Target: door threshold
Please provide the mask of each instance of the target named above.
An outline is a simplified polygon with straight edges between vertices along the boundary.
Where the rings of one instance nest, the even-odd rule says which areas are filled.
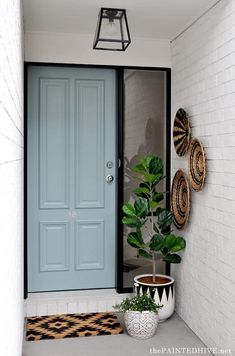
[[[113,310],[113,305],[121,302],[125,298],[129,296],[129,294],[118,294],[115,289],[99,289],[97,290],[89,290],[69,291],[30,293],[28,294],[28,298],[25,302],[25,316],[29,317],[34,316],[43,316],[61,314],[86,313],[99,312],[107,312]]]

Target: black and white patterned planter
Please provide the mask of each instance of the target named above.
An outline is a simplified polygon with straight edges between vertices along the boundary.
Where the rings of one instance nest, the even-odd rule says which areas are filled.
[[[142,277],[153,276],[150,274],[142,274],[144,275],[139,275],[134,278],[134,289],[137,294],[141,294],[146,293],[151,296],[156,303],[164,306],[159,310],[159,323],[169,318],[173,314],[175,307],[175,302],[174,279],[171,277],[166,275],[158,274],[155,276],[169,278],[170,282],[162,284],[149,284],[138,281]]]
[[[152,337],[155,333],[157,328],[159,317],[157,313],[148,311],[139,312],[137,311],[128,311],[124,313],[124,320],[127,331],[129,335],[137,339],[147,339]]]

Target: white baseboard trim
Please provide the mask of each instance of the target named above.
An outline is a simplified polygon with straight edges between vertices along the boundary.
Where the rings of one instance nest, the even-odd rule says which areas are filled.
[[[40,316],[60,314],[85,313],[96,312],[107,312],[113,310],[113,305],[121,302],[123,298],[127,297],[131,294],[119,294],[113,289],[103,289],[99,290],[87,290],[77,291],[57,292],[35,293],[29,293],[28,298],[25,302],[25,314],[27,317],[34,316]]]

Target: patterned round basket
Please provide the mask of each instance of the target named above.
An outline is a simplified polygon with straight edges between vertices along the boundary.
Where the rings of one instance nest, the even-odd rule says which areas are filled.
[[[190,210],[190,191],[188,182],[183,171],[182,170],[178,170],[175,175],[173,179],[172,186],[172,198],[171,202],[172,206],[172,210],[174,219],[174,223],[177,228],[178,229],[182,229],[186,223],[188,219]]]
[[[206,173],[206,160],[203,146],[199,140],[195,138],[191,142],[189,150],[189,157],[188,161],[189,165],[189,177],[192,188],[197,192],[201,190],[204,184]]]
[[[177,112],[175,117],[173,129],[173,139],[176,152],[179,156],[183,156],[187,153],[189,146],[191,138],[191,131],[188,118],[186,112],[181,107]]]

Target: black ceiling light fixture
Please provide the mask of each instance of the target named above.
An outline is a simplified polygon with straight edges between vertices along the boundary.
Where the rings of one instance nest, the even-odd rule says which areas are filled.
[[[126,9],[101,8],[99,15],[97,27],[94,42],[93,49],[107,50],[118,51],[125,51],[131,42],[129,30],[126,13]]]

